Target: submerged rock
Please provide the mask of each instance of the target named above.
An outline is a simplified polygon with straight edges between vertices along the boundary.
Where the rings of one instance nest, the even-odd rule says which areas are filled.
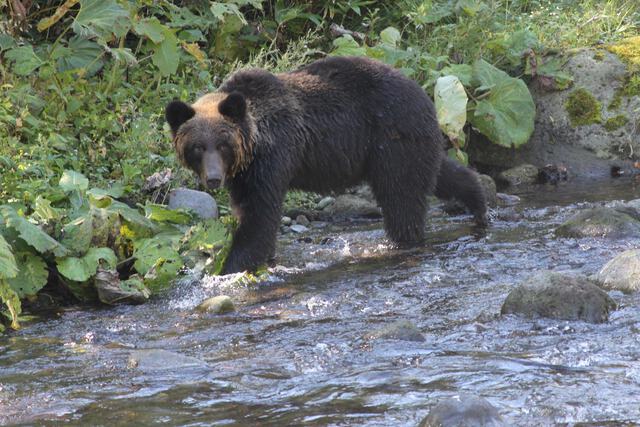
[[[589,237],[620,238],[640,237],[640,223],[638,216],[637,211],[629,208],[616,208],[598,207],[579,212],[566,221],[556,229],[555,234],[559,237],[576,237],[574,238]]]
[[[520,203],[521,199],[519,196],[502,193],[497,193],[496,196],[497,200],[499,201],[501,205],[506,206],[512,206],[517,204]]]
[[[424,342],[425,338],[417,327],[409,321],[405,320],[399,320],[367,334],[365,338],[372,339],[381,339],[398,340],[420,342]]]
[[[508,186],[509,187],[514,187],[524,185],[530,185],[538,183],[538,174],[539,172],[537,167],[530,164],[523,164],[504,171],[498,175],[498,179],[500,183]]]
[[[306,226],[299,224],[294,224],[289,227],[289,229],[292,231],[296,233],[304,233],[304,232],[308,231],[308,228]]]
[[[229,296],[223,295],[213,297],[205,300],[195,308],[199,311],[215,314],[222,314],[231,312],[235,311],[235,307],[232,300]]]
[[[144,370],[173,370],[182,368],[205,367],[206,363],[199,359],[192,357],[161,349],[146,349],[142,350],[136,350],[131,352],[126,365],[130,368],[136,368]]]
[[[200,217],[204,219],[217,218],[218,216],[218,209],[215,199],[207,193],[185,188],[178,188],[170,192],[168,205],[170,209],[177,209],[179,208],[190,209]]]
[[[627,293],[638,291],[640,288],[640,249],[635,249],[623,252],[611,260],[595,275],[595,279],[603,288],[611,290],[618,290]]]
[[[497,409],[487,401],[482,398],[469,395],[461,395],[438,403],[430,412],[428,416],[419,424],[419,427],[499,427],[506,426]]]
[[[581,320],[593,323],[602,323],[608,320],[609,312],[615,309],[616,305],[609,295],[584,276],[577,276],[549,271],[543,271],[537,273],[526,280],[509,293],[501,309],[501,314],[518,314],[529,318],[542,317],[564,320]]]

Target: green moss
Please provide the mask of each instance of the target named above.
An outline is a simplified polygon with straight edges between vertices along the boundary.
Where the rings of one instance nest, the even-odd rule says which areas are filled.
[[[623,97],[627,97],[640,96],[640,72],[632,73],[627,75],[624,80],[623,85],[617,89],[611,102],[607,108],[610,110],[615,110],[621,107]]]
[[[605,129],[611,132],[612,131],[616,130],[625,125],[629,120],[626,116],[622,115],[618,115],[616,116],[608,119],[604,124]]]
[[[601,104],[590,92],[583,88],[579,88],[572,92],[565,103],[565,107],[569,115],[570,120],[573,127],[598,123],[602,123],[601,110]]]
[[[607,47],[609,51],[615,54],[619,57],[629,66],[631,71],[634,72],[640,71],[640,36],[634,36],[623,40]]]
[[[593,59],[600,62],[601,61],[604,59],[604,53],[602,50],[598,50],[594,52],[594,54]]]

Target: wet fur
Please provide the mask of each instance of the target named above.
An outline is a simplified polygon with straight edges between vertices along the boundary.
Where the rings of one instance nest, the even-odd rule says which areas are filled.
[[[226,182],[235,208],[241,217],[223,273],[255,269],[275,254],[275,244],[281,216],[281,208],[287,189],[298,189],[317,192],[340,191],[364,181],[369,183],[383,212],[385,229],[392,241],[404,244],[422,242],[424,235],[428,193],[443,198],[458,198],[471,210],[480,224],[486,223],[485,197],[475,173],[445,158],[443,137],[438,127],[434,106],[421,87],[392,68],[373,60],[351,57],[328,57],[292,72],[275,75],[259,69],[240,71],[229,78],[215,95],[242,94],[247,104],[247,114],[243,119],[222,117],[237,130],[235,157],[239,159],[230,169]],[[177,131],[175,141],[178,157],[184,161],[190,143]],[[209,120],[205,114],[197,113],[193,120]]]

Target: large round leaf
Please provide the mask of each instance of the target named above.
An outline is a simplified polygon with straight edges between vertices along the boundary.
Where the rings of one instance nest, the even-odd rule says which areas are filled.
[[[23,298],[34,295],[46,285],[48,278],[48,271],[47,266],[43,259],[38,255],[31,252],[22,252],[16,254],[15,258],[19,269],[18,274],[13,278],[6,279],[9,284],[19,297]]]
[[[2,235],[0,235],[0,279],[7,278],[15,277],[18,272],[18,268],[13,254],[10,245],[6,241]]]
[[[79,282],[83,282],[95,275],[101,260],[105,261],[108,267],[112,269],[116,267],[117,259],[113,251],[109,248],[91,248],[83,258],[70,257],[62,258],[57,260],[58,271],[67,278]]]
[[[443,131],[451,140],[464,142],[464,135],[463,128],[466,122],[467,114],[467,96],[464,88],[458,77],[451,75],[438,78],[434,90],[435,105],[437,114],[438,122]]]
[[[31,223],[23,217],[20,216],[11,206],[0,206],[0,213],[4,218],[6,226],[15,230],[19,233],[19,237],[31,246],[41,253],[49,252],[53,252],[55,256],[60,257],[66,255],[68,251],[65,247],[46,233],[39,227]]]

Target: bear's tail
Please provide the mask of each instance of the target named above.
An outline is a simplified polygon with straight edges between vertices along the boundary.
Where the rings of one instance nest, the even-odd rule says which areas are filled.
[[[455,161],[444,156],[438,176],[436,188],[434,193],[436,197],[446,200],[455,199],[461,201],[474,216],[477,225],[484,226],[488,225],[486,199],[484,191],[478,178],[477,174],[470,169],[461,165]]]

